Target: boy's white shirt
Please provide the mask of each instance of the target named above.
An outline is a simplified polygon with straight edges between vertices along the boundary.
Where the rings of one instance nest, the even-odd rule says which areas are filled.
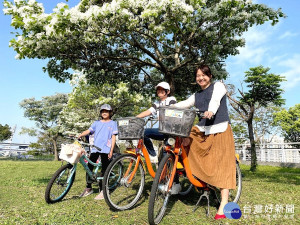
[[[151,113],[153,115],[157,115],[158,118],[159,114],[158,110],[160,106],[166,106],[170,105],[170,101],[174,100],[175,102],[176,100],[177,99],[173,96],[169,96],[171,97],[167,97],[165,100],[161,101],[157,101],[152,104],[155,104],[156,106],[156,110],[153,106],[148,109]]]
[[[214,88],[212,96],[208,107],[208,111],[211,111],[215,115],[220,105],[220,102],[223,96],[225,95],[227,91],[224,84],[221,82],[217,82],[214,84]],[[226,121],[215,125],[207,126],[200,126],[196,125],[199,129],[201,132],[205,132],[205,135],[213,134],[218,133],[220,133],[225,132],[228,126],[228,121]],[[187,99],[183,101],[177,103],[172,106],[174,106],[180,108],[190,108],[194,106],[195,106],[195,94],[193,94]]]

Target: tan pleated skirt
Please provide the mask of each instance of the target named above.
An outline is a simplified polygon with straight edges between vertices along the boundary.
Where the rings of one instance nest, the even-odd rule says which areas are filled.
[[[229,124],[225,132],[221,133],[206,135],[202,131],[201,133],[195,125],[192,129],[190,136],[190,148],[188,152],[188,157],[192,173],[195,176],[201,180],[209,184],[219,188],[235,189],[236,185],[236,175],[235,152],[235,148],[232,130]]]

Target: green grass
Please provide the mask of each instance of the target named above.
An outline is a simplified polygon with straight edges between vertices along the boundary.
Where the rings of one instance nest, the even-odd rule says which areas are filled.
[[[17,161],[0,159],[0,224],[123,224],[148,224],[147,214],[150,191],[152,182],[152,178],[147,173],[146,180],[146,184],[142,199],[139,202],[136,207],[128,211],[114,212],[109,209],[104,200],[100,201],[94,201],[95,194],[82,198],[77,197],[83,190],[85,186],[85,174],[80,164],[73,187],[63,201],[55,204],[48,205],[44,199],[44,194],[46,186],[53,173],[60,167],[61,162],[47,161]],[[216,208],[211,205],[209,218],[205,214],[207,206],[206,200],[202,202],[197,210],[193,212],[194,206],[199,197],[199,193],[194,191],[186,197],[173,196],[169,204],[171,208],[162,220],[161,224],[268,224],[300,224],[299,218],[300,210],[300,188],[299,184],[300,176],[300,169],[274,167],[268,166],[259,166],[256,173],[249,172],[249,166],[241,165],[243,176],[243,189],[241,198],[239,204],[244,215],[238,220],[233,220],[227,219],[220,221],[215,221],[213,218],[216,212]],[[273,204],[274,209],[271,213],[264,213],[265,205]],[[254,208],[259,206],[263,206],[263,213],[257,214],[253,213]],[[286,205],[294,205],[294,213],[286,213]],[[274,211],[276,205],[283,206],[283,212],[275,213]],[[248,214],[248,218],[245,218],[244,208],[251,207],[252,212]],[[274,215],[280,215],[282,218],[273,218]],[[270,219],[266,218],[270,214]],[[97,191],[96,185],[94,190]]]

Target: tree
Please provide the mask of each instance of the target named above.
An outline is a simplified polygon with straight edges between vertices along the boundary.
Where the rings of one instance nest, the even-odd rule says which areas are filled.
[[[265,107],[258,107],[258,105],[255,106],[255,111],[253,117],[254,141],[259,144],[271,142],[274,136],[280,134],[280,127],[274,123],[274,114],[283,108],[276,106],[272,104],[272,103]],[[236,139],[236,143],[244,144],[247,139],[249,139],[247,124],[243,118],[242,118],[238,112],[231,108],[230,112],[230,116],[232,129]]]
[[[261,107],[267,107],[271,102],[276,106],[281,106],[285,101],[281,96],[283,91],[280,87],[280,83],[285,80],[282,76],[273,74],[267,72],[271,69],[259,66],[252,68],[245,72],[245,78],[244,82],[247,83],[248,90],[244,91],[239,89],[239,94],[238,98],[234,98],[232,93],[228,92],[228,95],[231,105],[236,112],[238,112],[241,117],[247,124],[248,132],[251,148],[251,166],[250,170],[254,172],[256,169],[257,164],[256,155],[253,120],[254,119],[255,111]]]
[[[282,133],[286,141],[291,142],[300,142],[300,104],[296,104],[294,107],[290,107],[288,110],[284,109],[282,111],[275,113],[275,116],[274,123],[280,126],[282,130]],[[299,144],[295,146],[299,149],[300,145],[300,144]]]
[[[130,116],[133,116],[150,107],[151,104],[150,97],[144,96],[135,92],[129,92],[128,84],[121,82],[117,84],[115,89],[112,85],[106,83],[99,85],[88,84],[84,74],[77,73],[73,77],[70,83],[72,84],[73,88],[69,96],[68,104],[64,108],[60,117],[61,132],[68,134],[77,134],[89,128],[92,122],[98,119],[101,105],[106,103],[112,106],[114,114],[114,118]]]
[[[148,87],[153,87],[158,81],[165,80],[171,84],[171,92],[179,96],[185,96],[194,91],[198,87],[190,84],[194,82],[193,72],[195,65],[208,64],[216,71],[220,71],[222,67],[221,62],[230,55],[235,55],[239,53],[238,48],[245,45],[245,41],[241,37],[252,25],[259,25],[271,20],[272,25],[276,24],[280,18],[285,16],[280,9],[275,10],[262,4],[255,4],[250,1],[242,0],[149,0],[81,0],[77,7],[70,8],[66,3],[59,3],[52,14],[45,14],[43,5],[33,0],[12,2],[4,0],[4,14],[13,16],[11,26],[16,29],[15,38],[10,41],[10,45],[17,53],[16,59],[30,58],[49,59],[48,65],[44,69],[51,76],[62,82],[71,78],[70,68],[85,73],[89,82],[115,84],[121,81],[130,83],[130,88],[137,91],[144,91]],[[226,73],[215,73],[216,78],[226,78]],[[141,85],[146,87],[140,90]]]
[[[0,141],[3,141],[8,139],[12,136],[11,127],[10,129],[9,125],[5,124],[4,126],[0,124]]]
[[[25,99],[20,103],[21,108],[25,109],[24,116],[34,121],[37,127],[32,129],[27,129],[28,133],[32,135],[38,131],[39,131],[41,137],[47,137],[52,143],[54,153],[55,157],[55,160],[58,160],[57,141],[58,137],[61,136],[60,129],[58,123],[59,115],[63,108],[66,104],[68,100],[67,94],[57,94],[50,96],[42,97],[42,100],[35,100],[35,98]]]

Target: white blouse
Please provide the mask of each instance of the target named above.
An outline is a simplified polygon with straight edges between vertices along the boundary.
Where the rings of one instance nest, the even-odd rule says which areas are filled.
[[[227,92],[224,84],[220,82],[217,82],[214,84],[214,88],[212,96],[209,104],[208,111],[211,111],[215,115],[220,105],[220,102],[222,98],[226,93]],[[226,121],[221,123],[209,126],[200,126],[196,125],[199,129],[201,132],[205,132],[205,135],[220,133],[225,132],[228,126],[228,121]],[[193,94],[187,99],[183,101],[177,103],[172,106],[174,106],[180,108],[190,108],[194,106],[195,106],[195,94]]]

